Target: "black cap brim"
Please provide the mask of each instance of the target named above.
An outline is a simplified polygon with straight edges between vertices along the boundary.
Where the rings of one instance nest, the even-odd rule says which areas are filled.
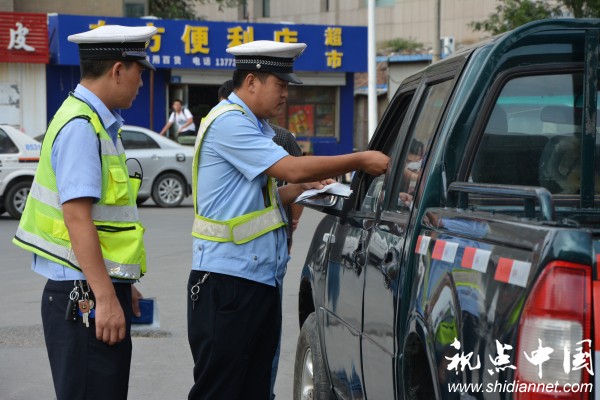
[[[147,69],[154,71],[156,71],[156,69],[148,60],[144,59],[136,60],[136,62],[137,62]]]
[[[298,77],[295,73],[291,73],[273,72],[269,72],[276,76],[285,81],[290,82],[296,84],[301,84],[303,83]]]

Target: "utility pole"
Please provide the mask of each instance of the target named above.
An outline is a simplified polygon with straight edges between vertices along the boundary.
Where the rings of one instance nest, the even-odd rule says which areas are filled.
[[[433,49],[432,62],[435,63],[441,59],[441,0],[434,0],[434,26]]]
[[[375,32],[375,0],[368,0],[368,137],[370,141],[376,129],[378,120],[377,101],[377,82],[376,59],[376,53],[375,49],[376,45]]]

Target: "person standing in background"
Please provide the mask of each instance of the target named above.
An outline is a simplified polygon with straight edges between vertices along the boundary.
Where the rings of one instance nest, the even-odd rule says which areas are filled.
[[[138,299],[140,295],[132,284],[146,272],[146,256],[143,239],[144,229],[139,219],[136,201],[140,180],[129,178],[125,154],[119,133],[124,121],[117,110],[130,108],[142,84],[142,74],[145,69],[156,69],[147,61],[146,46],[157,29],[151,26],[131,27],[104,25],[90,31],[69,36],[68,40],[79,45],[81,80],[53,117],[45,134],[38,168],[13,243],[33,253],[32,270],[47,278],[41,302],[41,312],[44,334],[57,400],[127,400],[132,350],[130,330],[132,313],[139,316]]]
[[[160,132],[160,135],[165,136],[171,127],[171,126],[175,124],[176,130],[172,139],[177,142],[179,135],[196,135],[196,128],[193,119],[193,115],[188,109],[183,106],[183,102],[179,99],[175,99],[172,103],[172,108],[173,110],[167,122]]]

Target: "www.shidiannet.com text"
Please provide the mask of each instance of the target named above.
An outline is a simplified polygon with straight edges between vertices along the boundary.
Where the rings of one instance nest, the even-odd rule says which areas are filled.
[[[558,380],[554,383],[527,383],[517,380],[510,382],[480,383],[448,383],[448,391],[451,393],[591,393],[593,389],[593,383],[576,383],[559,385]]]

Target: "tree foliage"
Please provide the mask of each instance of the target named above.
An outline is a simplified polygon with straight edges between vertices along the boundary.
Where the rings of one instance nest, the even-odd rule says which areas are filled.
[[[577,18],[596,18],[600,17],[600,0],[557,0],[554,6],[549,6],[547,1],[539,0],[501,0],[496,7],[496,13],[490,14],[486,20],[477,22],[478,21],[469,22],[469,26],[476,31],[484,31],[495,35],[513,29],[526,23],[536,20],[563,16],[563,10]]]
[[[149,0],[149,14],[164,19],[178,19],[195,20],[199,17],[194,13],[193,3],[206,4],[213,2],[217,4],[220,12],[225,8],[237,7],[245,3],[245,0]]]
[[[600,17],[600,0],[560,0],[563,5],[572,13],[574,17],[579,18],[596,18]]]
[[[550,7],[545,1],[535,0],[502,0],[496,7],[496,13],[490,14],[486,20],[478,22],[474,21],[468,25],[476,31],[484,31],[496,35],[513,29],[526,23],[531,21],[550,18],[556,15],[560,15],[560,9],[557,7]]]

